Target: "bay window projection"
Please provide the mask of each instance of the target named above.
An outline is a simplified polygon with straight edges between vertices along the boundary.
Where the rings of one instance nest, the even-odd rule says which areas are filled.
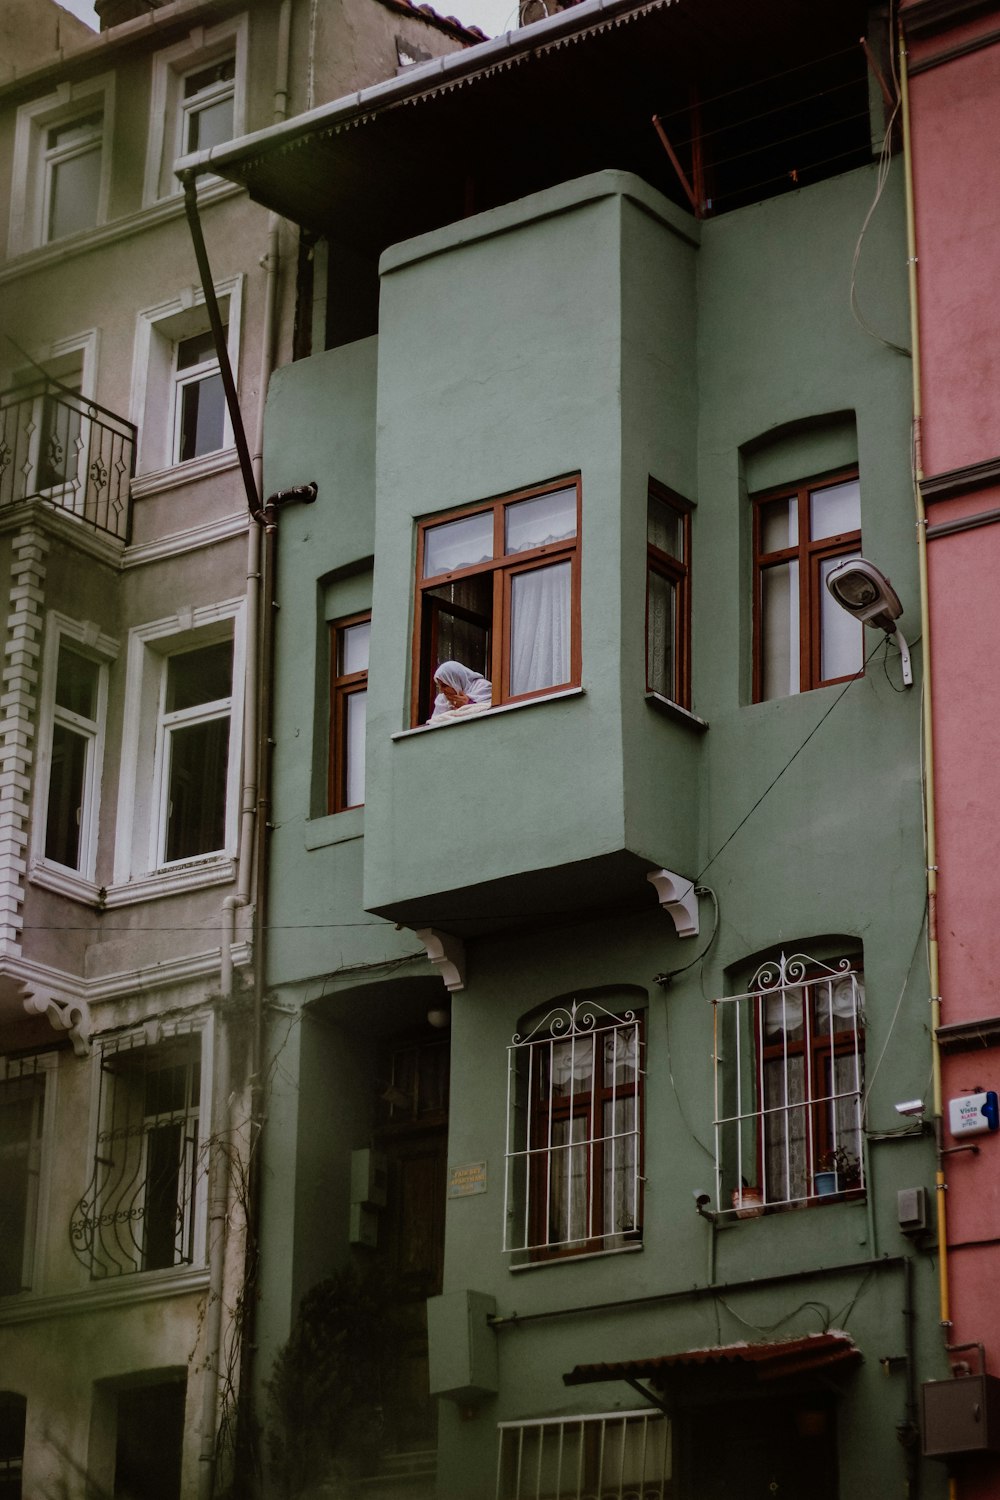
[[[524,1035],[515,1035],[508,1049],[508,1087],[505,1220],[505,1248],[517,1257],[535,1260],[584,1253],[641,1239],[641,1142],[643,1050],[642,1022],[631,1010],[615,1016],[592,1002],[574,1003],[551,1011]]]
[[[742,1185],[758,1188],[765,1206],[802,1206],[836,1194],[859,1192],[865,1187],[861,1114],[865,1051],[864,982],[859,960],[845,958],[828,965],[801,955],[781,956],[760,966],[745,994],[715,1000],[715,1136],[718,1173],[737,1190]]]
[[[579,480],[574,480],[501,498],[447,517],[424,521],[419,525],[413,723],[426,721],[434,696],[433,676],[437,666],[445,660],[456,660],[493,682],[493,705],[517,701],[579,684]]]
[[[754,599],[754,702],[795,694],[858,675],[863,669],[863,628],[836,604],[824,583],[833,567],[861,555],[860,481],[856,470],[795,483],[753,497]]]

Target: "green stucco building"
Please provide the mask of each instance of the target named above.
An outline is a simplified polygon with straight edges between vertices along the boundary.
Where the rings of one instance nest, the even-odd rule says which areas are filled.
[[[331,1460],[364,1495],[733,1497],[944,1494],[944,1469],[918,1458],[916,1383],[943,1374],[932,1232],[920,1228],[933,1188],[933,1142],[894,1105],[923,1095],[929,1072],[918,687],[904,688],[897,646],[839,610],[825,576],[860,552],[892,576],[910,643],[917,633],[903,191],[875,73],[883,37],[854,4],[610,4],[586,3],[210,154],[211,166],[302,226],[299,358],[272,378],[264,449],[269,491],[317,481],[318,501],[280,518],[269,909],[269,1036],[257,1376],[265,1380],[307,1290],[353,1266],[358,1279],[311,1311],[351,1348],[354,1378],[318,1406]],[[429,720],[441,662],[456,659],[492,684],[487,701]]]

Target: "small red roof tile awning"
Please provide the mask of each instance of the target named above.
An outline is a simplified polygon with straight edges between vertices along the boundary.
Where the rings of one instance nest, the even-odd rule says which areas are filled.
[[[744,1342],[691,1350],[649,1358],[607,1363],[579,1365],[563,1377],[566,1386],[622,1380],[650,1379],[654,1386],[663,1384],[670,1372],[703,1367],[726,1367],[744,1373],[755,1382],[763,1383],[856,1365],[863,1356],[850,1336],[842,1332],[828,1332],[791,1339],[757,1343]]]

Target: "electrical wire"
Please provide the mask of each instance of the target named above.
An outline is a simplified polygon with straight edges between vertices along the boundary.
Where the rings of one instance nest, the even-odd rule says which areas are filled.
[[[753,89],[763,88],[791,75],[852,55],[856,55],[858,45],[853,45],[774,73],[722,92],[699,100],[701,107],[734,97],[739,94],[744,94]],[[668,120],[689,113],[689,106],[681,106],[675,110],[661,115],[660,120]],[[809,97],[819,97],[818,94]]]
[[[700,953],[686,964],[679,968],[661,973],[654,976],[654,983],[666,988],[676,976],[685,972],[696,964],[704,960],[715,940],[718,932],[720,915],[717,895],[711,887],[704,885],[694,885],[694,891],[696,895],[709,895],[713,903],[714,913],[713,929],[707,943]]]
[[[872,327],[861,310],[857,287],[857,274],[865,236],[880,202],[887,183],[892,162],[891,141],[892,131],[901,107],[897,90],[897,101],[886,124],[880,152],[876,180],[876,191],[859,233],[852,259],[849,302],[853,319],[863,331],[884,347],[907,358],[911,357],[911,350],[886,338]]]
[[[921,912],[921,920],[897,999],[886,1036],[873,1069],[866,1082],[862,1097],[861,1124],[863,1128],[872,1091],[880,1068],[891,1041],[906,990],[908,986],[915,958],[920,948],[927,918],[926,905]]]
[[[746,824],[785,773],[799,756],[857,681],[863,680],[863,674],[859,674],[848,681],[814,726],[739,822],[698,873],[694,882],[696,886],[701,882],[706,872]],[[864,666],[868,665],[881,645],[879,640],[865,659]]]

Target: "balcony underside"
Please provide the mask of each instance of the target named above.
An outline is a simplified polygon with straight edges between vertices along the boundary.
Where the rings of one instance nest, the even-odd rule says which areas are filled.
[[[431,928],[467,939],[494,933],[536,930],[568,921],[576,925],[593,917],[605,918],[617,913],[630,916],[657,910],[657,895],[646,877],[654,867],[649,860],[626,850],[617,850],[585,860],[515,874],[459,888],[395,899],[370,909],[373,913],[410,928]]]

